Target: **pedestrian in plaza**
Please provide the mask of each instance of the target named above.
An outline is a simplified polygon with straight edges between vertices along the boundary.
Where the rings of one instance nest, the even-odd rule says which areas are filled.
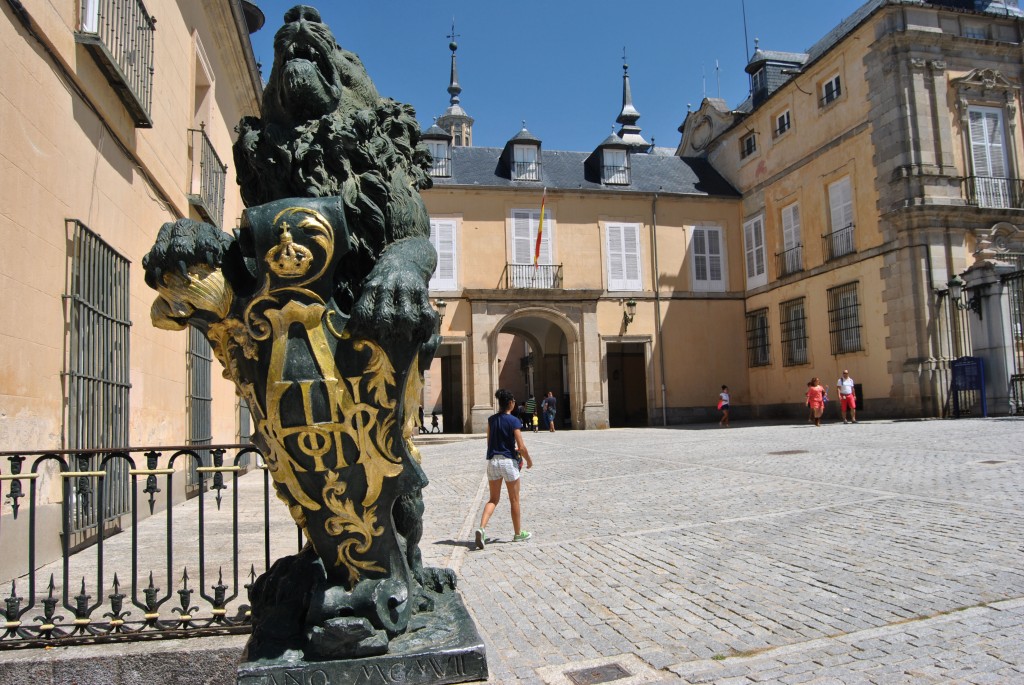
[[[730,394],[727,386],[722,384],[719,396],[718,409],[723,412],[720,421],[720,426],[729,427]]]
[[[555,418],[557,411],[557,401],[552,391],[548,391],[547,395],[542,402],[542,410],[549,432],[555,432]]]
[[[530,394],[524,406],[525,414],[526,415],[523,421],[526,426],[535,423],[534,417],[536,416],[537,410],[537,403],[534,395]]]
[[[814,411],[810,408],[805,392],[805,406],[808,406],[808,423],[814,423]],[[808,381],[807,385],[808,391],[812,386],[812,381]]]
[[[814,425],[819,428],[821,424],[821,418],[824,407],[824,397],[826,392],[825,388],[821,385],[818,377],[813,377],[808,386],[806,403],[813,414]]]
[[[440,429],[438,416],[436,412],[432,412],[431,424],[431,428],[430,433],[440,433]]]
[[[854,390],[855,382],[849,374],[849,371],[844,369],[841,376],[837,381],[837,387],[839,392],[840,402],[840,414],[843,419],[844,424],[849,423],[857,423],[856,418],[856,398]],[[850,417],[847,421],[847,413]]]
[[[487,433],[487,474],[489,489],[489,499],[484,508],[479,528],[475,531],[475,545],[477,549],[484,549],[486,542],[486,526],[500,500],[502,480],[508,491],[514,533],[513,542],[527,541],[533,534],[521,529],[520,500],[520,472],[523,460],[528,468],[532,468],[532,460],[522,438],[522,422],[512,413],[516,406],[512,392],[500,388],[495,394],[500,411],[488,418]]]

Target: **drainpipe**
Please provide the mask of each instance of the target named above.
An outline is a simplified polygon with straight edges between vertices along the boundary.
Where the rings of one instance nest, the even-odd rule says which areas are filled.
[[[657,191],[652,198],[652,250],[654,266],[654,275],[653,282],[655,294],[656,312],[656,335],[659,353],[661,392],[662,426],[667,426],[667,397],[665,379],[665,363],[662,324],[660,287],[660,274],[658,262],[657,219],[656,208],[658,197]]]

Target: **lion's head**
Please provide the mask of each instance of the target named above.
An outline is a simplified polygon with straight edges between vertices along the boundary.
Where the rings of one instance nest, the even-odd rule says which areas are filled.
[[[310,6],[300,5],[289,10],[284,17],[284,24],[274,37],[275,58],[263,100],[263,116],[267,121],[279,124],[290,125],[306,120],[315,119],[337,110],[350,110],[374,106],[379,97],[360,60],[355,54],[341,48],[329,27],[322,22],[318,11]]]

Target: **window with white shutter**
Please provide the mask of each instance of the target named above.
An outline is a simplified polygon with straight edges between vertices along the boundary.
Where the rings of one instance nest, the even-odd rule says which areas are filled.
[[[457,268],[457,245],[456,232],[457,222],[453,219],[430,219],[430,240],[436,251],[438,259],[437,266],[429,283],[429,290],[454,290],[458,289]]]
[[[744,223],[744,239],[747,285],[748,289],[767,284],[767,279],[765,255],[763,217],[759,216]]]
[[[854,224],[851,178],[847,176],[828,186],[831,232],[826,243],[826,247],[829,253],[826,258],[833,259],[854,252]]]
[[[726,290],[726,274],[724,248],[724,237],[722,229],[716,226],[695,226],[691,228],[690,249],[692,267],[691,272],[692,290],[703,292],[721,292]]]
[[[607,287],[609,291],[634,291],[642,289],[640,264],[640,224],[614,224],[610,223],[606,225],[607,263]]]
[[[783,229],[783,248],[782,257],[779,267],[782,275],[794,273],[802,269],[802,245],[799,204],[793,203],[782,209],[781,213]]]
[[[1001,109],[986,107],[969,107],[969,124],[974,200],[978,206],[999,208],[1012,207],[1005,143],[1003,113]]]
[[[512,214],[512,263],[510,267],[511,287],[553,287],[557,273],[554,268],[534,268],[534,258],[536,250],[538,229],[540,228],[540,210],[531,210],[513,209]],[[550,209],[545,209],[537,266],[553,266],[553,237],[555,225],[552,219]]]

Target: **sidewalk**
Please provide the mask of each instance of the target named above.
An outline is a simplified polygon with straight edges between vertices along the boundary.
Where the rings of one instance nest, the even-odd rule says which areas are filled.
[[[526,434],[536,467],[523,477],[523,522],[535,538],[514,545],[505,496],[487,531],[492,540],[483,552],[469,549],[486,493],[483,452],[479,440],[420,446],[427,476],[424,552],[429,564],[453,566],[459,576],[459,586],[487,643],[492,683],[570,683],[567,672],[616,664],[631,677],[587,682],[780,683],[1024,683],[1024,420],[1010,418],[949,421],[885,421],[823,425],[747,425]]]

